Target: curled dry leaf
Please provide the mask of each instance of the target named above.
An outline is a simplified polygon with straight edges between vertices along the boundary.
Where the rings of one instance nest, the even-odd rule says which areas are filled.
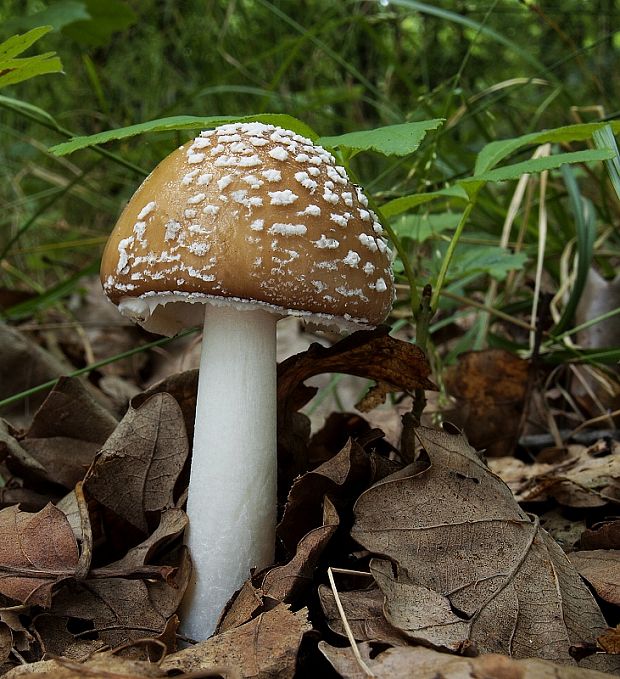
[[[570,560],[584,579],[588,581],[600,598],[616,606],[620,605],[620,550],[602,550],[597,550],[573,552],[568,555]]]
[[[261,589],[265,595],[282,602],[291,603],[312,585],[315,566],[327,544],[338,528],[339,520],[337,511],[327,495],[323,502],[323,524],[307,533],[299,542],[295,555],[287,564],[273,568],[267,572],[262,582]]]
[[[8,507],[0,511],[0,593],[23,604],[50,607],[52,598],[52,589],[60,582],[74,575],[79,559],[78,546],[69,522],[63,513],[49,503],[45,508],[36,513],[23,512],[16,506]]]
[[[307,608],[293,614],[286,605],[281,604],[273,609],[263,613],[245,624],[214,636],[189,648],[167,656],[160,665],[163,670],[189,673],[203,671],[218,665],[231,666],[237,669],[241,677],[256,679],[288,679],[294,676],[298,649],[303,635],[311,627],[307,620]]]
[[[604,631],[597,639],[597,644],[607,653],[619,655],[620,653],[620,625]]]
[[[385,597],[385,613],[387,620],[412,638],[454,649],[473,643],[481,652],[500,652],[517,657],[540,657],[571,664],[570,645],[590,641],[607,626],[593,598],[557,544],[519,508],[506,484],[490,472],[462,435],[420,427],[416,431],[431,464],[418,474],[411,467],[381,481],[361,495],[356,504],[352,536],[368,550],[393,560],[373,559],[370,569]]]
[[[602,455],[596,445],[588,448],[578,445],[571,445],[565,451],[561,451],[552,462],[536,463],[529,465],[513,458],[501,458],[490,460],[488,465],[508,484],[518,502],[546,501],[550,496],[563,506],[583,508],[600,507],[620,499],[620,442],[614,440]]]
[[[294,553],[299,542],[311,529],[322,526],[323,498],[326,494],[337,507],[353,500],[365,488],[372,482],[372,467],[369,456],[358,444],[350,440],[338,454],[312,471],[305,474],[295,481],[290,491],[282,520],[278,527],[278,533],[289,553]]]
[[[158,512],[174,505],[174,487],[188,454],[188,443],[181,411],[173,396],[164,393],[153,395],[136,408],[132,406],[104,445],[85,478],[84,489],[92,497],[140,530],[147,532],[149,512]]]
[[[375,679],[439,679],[560,679],[609,679],[609,674],[583,668],[560,666],[548,661],[537,659],[515,660],[502,655],[490,654],[473,658],[456,656],[421,647],[406,647],[390,648],[378,654],[373,654],[371,644],[363,643],[358,647],[363,660]],[[343,679],[366,679],[368,675],[362,669],[350,648],[337,648],[320,641],[319,648]]]
[[[278,402],[283,411],[290,410],[297,410],[305,404],[314,391],[298,390],[305,380],[315,375],[325,373],[342,373],[367,378],[391,387],[390,391],[412,391],[418,388],[436,390],[436,387],[429,378],[431,370],[424,354],[416,345],[389,336],[389,328],[382,326],[372,331],[358,331],[330,347],[325,347],[316,343],[311,345],[307,351],[293,356],[278,365]]]

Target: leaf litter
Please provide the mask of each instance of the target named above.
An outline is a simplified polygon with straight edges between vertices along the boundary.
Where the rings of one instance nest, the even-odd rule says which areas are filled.
[[[10,409],[0,427],[0,472],[4,481],[0,529],[0,669],[8,678],[37,671],[51,677],[185,676],[264,677],[319,676],[333,670],[344,677],[372,676],[415,677],[593,677],[620,669],[613,627],[618,620],[617,551],[618,448],[614,442],[561,449],[528,463],[513,457],[492,458],[492,471],[459,431],[418,426],[406,417],[401,445],[392,433],[389,441],[371,424],[382,417],[364,417],[364,411],[419,388],[434,389],[428,364],[418,349],[379,330],[357,333],[331,347],[313,346],[279,365],[278,421],[280,514],[276,564],[252,575],[222,613],[216,636],[184,648],[179,631],[182,598],[191,574],[191,560],[181,538],[188,521],[183,509],[195,407],[197,371],[173,374],[132,398],[124,411],[92,381],[62,378],[34,412]],[[375,382],[355,413],[333,414],[314,435],[303,409],[316,392],[304,382],[326,371],[357,375]],[[515,363],[512,380],[471,414],[466,428],[488,438],[490,429],[477,426],[507,393],[523,398],[524,365]],[[125,365],[116,375],[99,373],[99,383],[112,376],[124,380],[123,394],[138,392],[132,365]],[[561,549],[541,524],[555,530],[575,526]],[[358,650],[354,654],[346,635],[352,633]],[[45,369],[51,375],[58,366],[52,359]],[[331,567],[336,579],[333,588],[326,574]],[[512,413],[511,439],[517,435]],[[477,394],[464,390],[472,404]]]

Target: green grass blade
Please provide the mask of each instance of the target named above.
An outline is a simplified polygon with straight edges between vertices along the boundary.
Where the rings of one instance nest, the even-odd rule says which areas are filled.
[[[571,209],[575,220],[576,229],[577,269],[574,284],[561,317],[554,329],[554,334],[563,332],[572,321],[577,306],[585,285],[592,260],[596,230],[594,218],[594,210],[592,204],[582,197],[572,169],[568,166],[563,166],[562,173],[569,197]]]
[[[593,135],[593,140],[596,147],[600,149],[605,148],[614,150],[614,155],[605,162],[606,167],[613,187],[619,200],[620,198],[620,156],[611,125],[606,125],[600,129],[595,131]]]

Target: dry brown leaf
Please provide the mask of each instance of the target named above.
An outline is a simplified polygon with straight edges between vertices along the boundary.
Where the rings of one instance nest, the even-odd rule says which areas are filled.
[[[83,663],[63,658],[38,662],[20,666],[13,669],[4,675],[5,679],[14,679],[32,674],[36,674],[37,679],[84,679],[88,677],[92,679],[121,679],[158,678],[167,676],[156,663],[141,661],[117,656],[112,653],[98,653]]]
[[[354,638],[358,641],[378,641],[396,646],[401,645],[408,645],[409,641],[401,632],[387,621],[383,613],[384,595],[380,588],[374,587],[370,589],[350,591],[338,591],[339,598]],[[346,634],[342,617],[338,609],[334,595],[330,587],[320,584],[318,594],[329,629],[345,638]]]
[[[174,505],[174,487],[188,454],[188,443],[181,411],[173,396],[161,393],[144,400],[138,408],[131,407],[111,436],[107,440],[84,480],[84,490],[99,502],[142,531],[147,532],[148,526],[147,514],[151,512],[158,512]]]
[[[444,377],[448,392],[455,398],[457,403],[455,411],[450,413],[450,419],[463,428],[471,444],[489,456],[512,455],[519,435],[519,430],[528,381],[529,363],[510,352],[500,349],[490,349],[482,351],[473,351],[460,354],[456,365],[446,369]]]
[[[620,519],[609,521],[598,524],[584,531],[581,536],[579,544],[579,549],[584,550],[609,549],[620,549]]]
[[[280,604],[273,609],[263,613],[246,624],[236,627],[187,649],[182,650],[166,657],[161,664],[162,669],[168,671],[197,672],[218,665],[227,665],[235,667],[243,678],[262,679],[286,679],[294,677],[298,648],[304,633],[311,628],[307,620],[307,608],[293,614],[286,605]]]
[[[77,544],[72,530],[64,514],[50,503],[39,512],[34,514],[23,512],[16,506],[6,508],[0,511],[0,593],[22,603],[50,608],[53,586],[75,573],[79,556]]]
[[[305,474],[296,480],[290,491],[282,520],[278,527],[278,535],[283,541],[289,553],[294,553],[299,542],[309,531],[322,525],[323,497],[327,495],[337,508],[342,503],[353,499],[372,481],[372,468],[369,457],[361,447],[353,441],[349,441],[339,453],[312,471]]]
[[[553,462],[527,464],[513,458],[500,458],[489,461],[489,465],[494,472],[500,475],[509,486],[519,502],[544,501],[551,497],[564,506],[584,508],[605,506],[608,502],[620,500],[620,442],[614,441],[606,450],[606,454],[601,455],[596,445],[589,448],[578,445],[571,445],[564,451],[560,451]]]
[[[118,423],[116,417],[93,398],[92,394],[79,379],[70,377],[61,377],[40,408],[35,414],[31,425],[25,438],[38,438],[61,437],[101,444],[111,435]]]
[[[358,647],[363,660],[376,679],[458,679],[609,679],[609,674],[583,668],[560,666],[542,659],[515,660],[502,655],[488,654],[473,658],[456,656],[421,647],[406,647],[390,648],[376,655],[371,654],[372,645],[364,643]],[[320,641],[319,648],[335,669],[345,679],[367,679],[368,675],[363,671],[350,648],[337,648]]]
[[[285,565],[273,568],[267,572],[260,587],[265,595],[286,603],[292,603],[312,585],[314,572],[318,560],[327,544],[338,528],[339,520],[337,511],[327,495],[323,502],[323,525],[310,531],[300,540],[294,557]]]
[[[415,475],[407,469],[383,480],[362,494],[354,508],[356,519],[351,535],[368,550],[394,560],[395,567],[387,560],[373,559],[370,570],[386,596],[385,615],[389,622],[415,639],[454,649],[473,643],[483,652],[501,652],[517,657],[537,656],[570,664],[569,646],[591,640],[607,626],[590,593],[557,544],[519,508],[506,484],[490,472],[462,435],[420,427],[416,432],[430,460],[430,466]]]
[[[412,391],[417,388],[437,390],[429,378],[431,371],[423,352],[416,345],[390,337],[388,328],[383,326],[371,331],[358,331],[330,347],[325,347],[316,343],[312,344],[307,351],[293,356],[278,365],[278,403],[285,410],[297,410],[305,404],[307,398],[313,391],[298,391],[299,385],[312,376],[324,373],[342,373],[370,379],[391,386],[391,391]]]
[[[571,562],[579,572],[582,577],[589,582],[599,597],[616,606],[620,605],[620,550],[602,550],[583,551],[573,552],[568,555]]]
[[[193,369],[171,375],[151,386],[140,395],[133,399],[132,404],[136,407],[155,394],[166,393],[170,394],[177,402],[182,412],[190,445],[193,440],[194,423],[196,412],[196,405],[198,378],[198,369]]]
[[[218,634],[246,623],[254,617],[257,612],[262,611],[264,605],[263,598],[263,592],[255,587],[250,580],[246,580],[234,599],[225,609],[217,626],[216,633]]]
[[[156,608],[150,598],[147,584],[141,580],[132,580],[120,578],[111,578],[102,580],[90,579],[66,584],[54,597],[50,613],[61,618],[75,618],[93,623],[92,632],[112,648],[133,640],[157,637],[164,630],[167,620]]]
[[[597,644],[607,653],[619,655],[620,653],[620,625],[613,628],[611,628],[602,633],[597,639]]]

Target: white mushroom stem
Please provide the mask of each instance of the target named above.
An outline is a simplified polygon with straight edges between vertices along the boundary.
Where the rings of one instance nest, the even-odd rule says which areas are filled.
[[[261,310],[242,311],[227,307],[206,305],[191,471],[187,508],[190,524],[186,540],[193,560],[192,581],[184,602],[183,631],[188,637],[198,640],[206,639],[214,632],[218,618],[227,601],[249,576],[251,567],[263,568],[273,562],[276,518],[276,330],[277,315]]]

